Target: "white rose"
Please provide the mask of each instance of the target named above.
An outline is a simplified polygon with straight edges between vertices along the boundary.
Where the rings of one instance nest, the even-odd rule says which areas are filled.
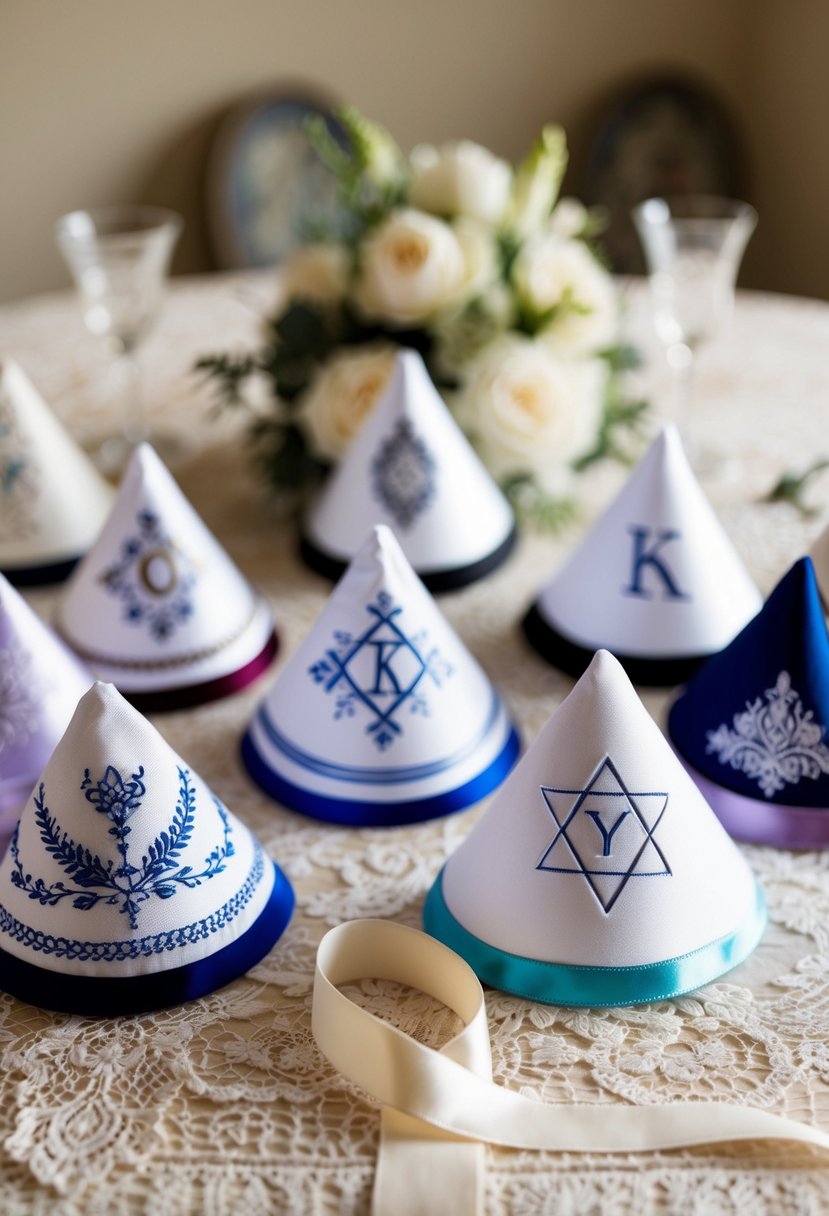
[[[518,254],[512,269],[512,276],[519,301],[528,312],[540,321],[549,313],[553,313],[541,332],[562,354],[575,355],[597,351],[613,344],[618,335],[618,304],[613,281],[582,242],[566,239],[549,232],[529,239]]]
[[[549,225],[550,230],[559,235],[566,238],[578,237],[587,228],[590,217],[586,207],[579,200],[569,197],[564,197],[559,200],[552,213]]]
[[[429,145],[420,145],[412,150],[410,158],[413,174],[409,197],[414,206],[441,216],[467,216],[495,226],[503,219],[509,202],[512,172],[509,164],[495,156],[484,147],[470,141],[443,144],[440,148]]]
[[[547,345],[519,335],[507,334],[494,342],[477,361],[456,402],[458,418],[471,437],[488,467],[496,478],[518,473],[530,473],[551,492],[560,491],[568,478],[568,464],[588,450],[596,438],[602,415],[606,370],[601,360],[575,362],[558,358]]]
[[[346,290],[349,266],[348,254],[343,246],[332,244],[311,244],[300,247],[292,253],[280,269],[279,277],[285,301],[296,298],[323,305],[334,304],[342,298]]]
[[[309,434],[314,452],[325,460],[338,461],[366,419],[389,382],[394,364],[396,348],[388,344],[342,350],[327,361],[315,379],[303,402],[300,419]]]
[[[461,244],[452,228],[442,221],[415,209],[401,209],[392,212],[365,241],[361,250],[361,267],[353,292],[354,303],[367,318],[381,320],[399,327],[419,325],[459,297],[467,280],[467,261]]]

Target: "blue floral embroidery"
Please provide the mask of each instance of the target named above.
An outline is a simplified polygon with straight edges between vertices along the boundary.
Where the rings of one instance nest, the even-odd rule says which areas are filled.
[[[334,720],[355,716],[358,706],[362,705],[372,716],[365,730],[382,751],[404,732],[396,716],[408,702],[410,712],[429,716],[429,705],[421,687],[427,675],[438,689],[453,670],[434,649],[424,652],[425,630],[408,637],[396,622],[403,608],[393,606],[393,599],[385,592],[379,592],[375,603],[366,606],[366,611],[375,619],[366,631],[354,639],[351,633],[339,631],[334,634],[336,648],[328,650],[324,657],[310,667],[309,672],[315,682],[322,685],[326,693],[335,692]]]
[[[182,887],[194,889],[223,871],[227,859],[234,854],[230,823],[224,807],[214,797],[214,803],[223,827],[223,841],[212,850],[197,873],[191,865],[179,866],[178,859],[190,841],[194,829],[195,797],[187,770],[179,768],[179,795],[171,823],[149,846],[138,865],[132,864],[129,852],[130,820],[139,809],[146,792],[143,766],[126,781],[112,765],[107,767],[103,776],[94,782],[86,768],[80,788],[86,791],[86,799],[112,822],[108,833],[114,837],[119,860],[101,858],[63,832],[46,804],[43,782],[34,797],[35,819],[46,851],[72,881],[72,886],[60,881],[49,884],[25,871],[19,853],[19,825],[9,846],[14,868],[11,874],[12,883],[42,905],[53,906],[70,897],[73,907],[87,912],[102,901],[128,916],[131,930],[137,928],[140,905],[154,896],[168,900]]]
[[[124,605],[124,619],[131,625],[146,625],[152,637],[159,642],[165,642],[181,624],[191,617],[194,609],[190,593],[196,580],[192,564],[183,552],[162,528],[159,519],[153,512],[144,510],[136,516],[137,534],[129,537],[122,543],[120,559],[100,574],[100,580],[110,593],[120,598]]]
[[[115,963],[168,952],[195,944],[222,930],[236,918],[247,906],[261,883],[266,872],[265,855],[260,845],[256,841],[253,861],[245,881],[239,890],[217,910],[208,916],[179,928],[145,936],[113,941],[80,941],[45,933],[21,922],[0,904],[0,931],[35,952],[71,960]]]
[[[423,440],[415,434],[409,419],[404,417],[399,419],[393,431],[380,447],[372,463],[373,492],[376,498],[388,511],[399,526],[407,529],[429,505],[435,494],[435,461]]]
[[[2,500],[2,510],[0,514],[0,533],[3,537],[16,538],[30,534],[35,528],[34,506],[38,491],[38,471],[32,461],[30,443],[20,431],[15,413],[5,396],[0,396],[0,496]]]

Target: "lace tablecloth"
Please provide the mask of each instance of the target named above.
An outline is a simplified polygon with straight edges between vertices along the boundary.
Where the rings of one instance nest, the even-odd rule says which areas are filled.
[[[282,941],[248,976],[204,1000],[152,1015],[103,1022],[47,1013],[0,996],[0,1209],[7,1216],[72,1216],[363,1213],[368,1212],[378,1128],[378,1110],[331,1071],[310,1036],[310,1000],[315,947],[328,926],[367,914],[418,925],[422,900],[441,863],[474,824],[480,808],[433,823],[397,830],[347,830],[315,823],[270,804],[246,777],[237,755],[240,734],[264,690],[260,684],[218,704],[153,719],[166,738],[256,832],[289,874],[298,895],[297,913]],[[497,1080],[549,1102],[654,1103],[689,1097],[752,1104],[829,1128],[829,855],[756,848],[745,849],[767,893],[772,921],[764,941],[747,964],[692,996],[643,1007],[592,1011],[540,1006],[492,991],[486,994]],[[829,304],[743,294],[730,333],[701,357],[697,407],[704,432],[741,459],[711,494],[727,528],[764,593],[811,541],[821,521],[756,501],[783,470],[829,452]],[[240,416],[211,419],[209,394],[189,372],[195,355],[254,343],[262,311],[276,295],[270,278],[248,275],[174,282],[161,325],[143,350],[146,395],[154,424],[177,435],[182,449],[175,472],[192,501],[247,575],[269,595],[280,617],[283,662],[319,613],[330,587],[298,564],[292,532],[274,516],[246,464]],[[490,1152],[486,1211],[492,1215],[610,1213],[813,1213],[829,1211],[829,1164],[803,1150],[764,1146],[619,1158]],[[526,649],[516,625],[534,591],[621,482],[624,472],[609,466],[583,479],[581,525],[555,538],[527,536],[509,565],[483,583],[440,600],[441,607],[501,688],[529,741],[572,685]],[[91,444],[107,425],[108,393],[103,356],[82,329],[74,298],[67,294],[0,307],[0,353],[14,355],[82,440]],[[363,997],[404,1027],[435,1042],[452,1020],[420,994],[365,983]],[[667,392],[660,354],[650,337],[642,287],[628,288],[630,331],[649,356],[642,380],[656,401]],[[58,593],[37,590],[29,599],[48,618]],[[667,696],[649,693],[645,703],[658,718]],[[829,485],[817,483],[814,498],[825,503]]]

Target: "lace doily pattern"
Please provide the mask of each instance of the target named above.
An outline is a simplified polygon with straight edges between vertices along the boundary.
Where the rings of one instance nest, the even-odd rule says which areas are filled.
[[[398,830],[355,830],[313,822],[274,805],[249,782],[237,755],[238,740],[265,691],[263,682],[231,698],[153,720],[170,744],[259,837],[267,853],[283,865],[297,892],[296,916],[278,945],[248,976],[187,1006],[107,1022],[47,1013],[0,995],[0,1210],[7,1216],[232,1216],[367,1215],[369,1208],[378,1130],[378,1111],[320,1058],[310,1030],[311,989],[315,948],[328,926],[359,916],[391,917],[418,926],[423,899],[445,859],[470,831],[482,808]],[[642,1007],[593,1011],[541,1006],[489,990],[487,1002],[497,1080],[547,1102],[662,1103],[685,1097],[749,1103],[829,1127],[829,854],[745,848],[767,895],[772,923],[760,948],[738,970],[691,996]],[[185,453],[175,475],[209,526],[278,612],[284,657],[306,636],[330,590],[301,566],[246,466],[236,413],[208,423],[210,402],[189,370],[195,357],[218,344],[255,345],[257,316],[271,303],[272,279],[251,275],[174,284],[162,324],[145,348],[149,417],[161,430],[174,424]],[[783,505],[759,507],[756,500],[786,466],[806,463],[796,437],[825,416],[829,377],[821,353],[829,337],[829,306],[742,296],[729,342],[712,347],[699,369],[698,408],[703,429],[743,457],[740,477],[710,490],[724,525],[765,593],[821,527]],[[787,1146],[743,1145],[735,1148],[621,1158],[488,1152],[486,1216],[630,1216],[634,1214],[792,1216],[829,1209],[829,1172],[815,1154]],[[579,539],[574,531],[553,538],[525,537],[513,559],[490,579],[440,600],[440,607],[498,686],[529,741],[573,684],[527,648],[516,625],[540,583]],[[82,340],[69,295],[0,309],[3,342],[90,444],[106,429],[105,364]],[[358,994],[373,1010],[429,1042],[442,1042],[453,1030],[454,1016],[420,993],[366,981]],[[609,466],[584,476],[582,525],[606,503],[625,473]],[[57,594],[41,589],[30,600],[49,619]],[[641,341],[644,297],[633,292],[630,318]],[[668,695],[649,692],[645,704],[661,722]],[[667,385],[653,373],[648,389],[657,400]]]

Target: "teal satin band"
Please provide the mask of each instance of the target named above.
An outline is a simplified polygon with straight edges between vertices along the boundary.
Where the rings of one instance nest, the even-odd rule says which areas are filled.
[[[510,954],[488,944],[467,931],[450,912],[442,893],[442,871],[428,893],[423,912],[423,921],[426,931],[462,956],[482,981],[494,987],[531,1000],[566,1006],[616,1007],[671,998],[696,989],[714,980],[743,961],[757,945],[766,927],[767,913],[763,893],[757,884],[755,903],[744,923],[736,932],[687,954],[654,964],[616,968],[555,964]]]

